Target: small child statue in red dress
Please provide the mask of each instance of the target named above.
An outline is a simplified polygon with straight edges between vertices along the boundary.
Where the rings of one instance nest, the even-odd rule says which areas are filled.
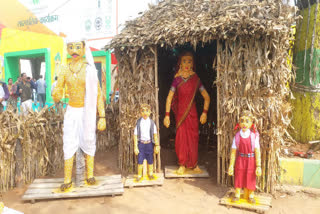
[[[259,138],[259,133],[255,129],[255,127],[252,121],[253,117],[250,111],[243,111],[240,116],[239,124],[236,125],[235,129],[238,129],[240,126],[240,131],[238,131],[233,139],[232,149],[231,154],[230,163],[228,173],[231,177],[233,175],[236,177],[234,179],[235,195],[231,202],[239,201],[241,188],[244,188],[244,198],[248,200],[249,203],[255,204],[254,193],[256,186],[256,176],[261,176],[261,160]]]

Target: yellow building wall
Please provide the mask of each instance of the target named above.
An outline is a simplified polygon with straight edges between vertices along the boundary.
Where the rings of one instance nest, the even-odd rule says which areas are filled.
[[[294,106],[294,110],[292,112],[292,119],[291,123],[294,128],[290,133],[293,137],[293,138],[299,142],[306,143],[313,140],[319,140],[320,132],[320,122],[319,118],[320,114],[319,110],[320,108],[320,93],[305,92],[301,92],[293,91],[293,96],[294,94],[295,99],[291,100],[292,105]]]
[[[55,56],[59,53],[61,57],[62,64],[64,64],[67,55],[66,51],[64,47],[64,42],[62,38],[58,36],[43,34],[18,30],[14,29],[4,28],[2,31],[2,35],[0,45],[0,56],[4,56],[4,53],[23,51],[27,51],[37,49],[41,49],[46,48],[50,51],[51,73],[51,81],[53,84],[56,69],[55,62]],[[4,76],[4,72],[3,73]]]
[[[297,51],[304,51],[306,48],[307,50],[311,48],[314,22],[315,21],[320,24],[320,17],[318,13],[316,21],[315,19],[315,11],[317,4],[313,4],[310,9],[310,21],[309,25],[308,24],[309,9],[307,8],[300,11],[300,15],[304,17],[303,18],[299,25],[297,29],[297,37],[296,35],[297,43]],[[316,23],[315,27],[314,48],[315,49],[320,49],[320,25]],[[320,5],[319,3],[318,7],[318,11],[319,11]],[[309,27],[309,31],[307,29],[308,25]],[[307,44],[306,41],[306,37],[307,39]]]
[[[291,123],[294,128],[290,133],[297,142],[307,143],[309,141],[320,139],[320,92],[311,92],[312,90],[311,84],[318,85],[320,81],[320,69],[318,65],[320,58],[320,15],[319,17],[320,6],[314,3],[310,9],[310,16],[308,7],[300,11],[300,15],[304,18],[298,22],[296,33],[294,60],[294,64],[296,68],[296,78],[295,83],[307,89],[306,91],[298,89],[293,90],[293,94],[295,98],[291,100],[292,106],[294,107],[292,111],[292,119]],[[315,32],[313,46],[313,54],[311,50],[313,32]],[[317,19],[315,19],[315,14],[316,8],[318,12]],[[315,21],[316,25],[313,25]],[[311,58],[313,62],[310,62]],[[315,29],[312,28],[315,26]]]
[[[303,160],[301,159],[280,159],[280,182],[283,183],[294,185],[301,185],[303,184],[304,164]]]

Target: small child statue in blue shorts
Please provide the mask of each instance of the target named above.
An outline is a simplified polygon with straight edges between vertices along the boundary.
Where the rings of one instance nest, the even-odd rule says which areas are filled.
[[[153,172],[153,153],[158,154],[160,150],[160,147],[157,132],[157,128],[154,121],[148,117],[151,115],[151,109],[150,105],[146,104],[142,104],[140,107],[140,111],[141,117],[137,120],[137,124],[134,131],[134,151],[135,155],[138,155],[138,172],[137,181],[141,181],[142,178],[143,164],[144,159],[146,159],[148,164],[148,176],[150,180],[155,179]]]

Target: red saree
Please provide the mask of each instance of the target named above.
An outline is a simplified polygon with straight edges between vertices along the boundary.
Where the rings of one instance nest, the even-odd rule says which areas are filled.
[[[176,123],[176,131],[175,148],[178,160],[180,166],[185,166],[188,168],[193,168],[197,166],[198,156],[198,142],[199,138],[198,129],[198,117],[195,103],[194,99],[196,93],[199,88],[200,80],[197,75],[192,75],[189,79],[185,80],[180,77],[175,78],[172,86],[175,93],[172,105],[173,112],[175,113]]]

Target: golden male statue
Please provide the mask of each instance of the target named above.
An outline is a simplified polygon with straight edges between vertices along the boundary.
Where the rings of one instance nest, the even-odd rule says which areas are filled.
[[[69,95],[69,101],[64,118],[63,136],[64,166],[64,184],[60,186],[61,191],[65,191],[72,186],[72,171],[74,156],[79,147],[86,155],[86,166],[87,176],[86,180],[89,185],[95,184],[95,179],[93,175],[94,163],[94,158],[96,147],[96,120],[97,108],[99,113],[98,130],[103,131],[106,127],[106,123],[103,98],[97,75],[97,71],[95,67],[92,55],[90,49],[86,46],[85,42],[80,40],[80,41],[71,42],[67,44],[68,53],[72,56],[72,61],[68,64],[67,68],[62,70],[52,94],[54,101],[58,102],[62,99],[64,87],[67,87]],[[86,53],[86,59],[82,58]]]

